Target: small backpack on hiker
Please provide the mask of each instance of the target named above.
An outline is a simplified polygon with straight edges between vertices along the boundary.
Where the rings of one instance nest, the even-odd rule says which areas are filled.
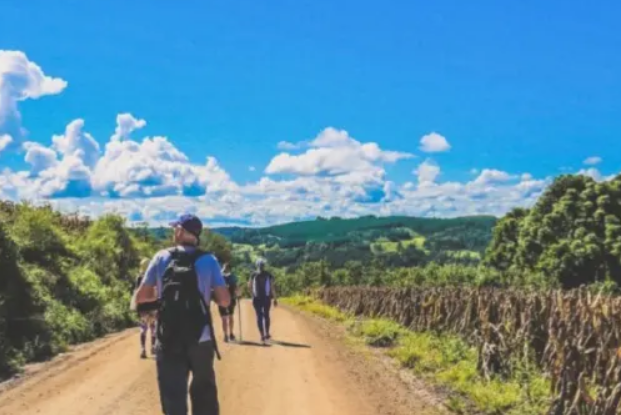
[[[137,278],[132,289],[132,295],[130,301],[130,310],[136,312],[139,316],[145,313],[151,313],[157,311],[159,308],[159,301],[148,302],[137,304],[136,299],[137,294],[144,275],[142,274],[137,277]]]
[[[216,355],[220,360],[220,355],[218,350],[214,333],[210,309],[198,287],[198,278],[195,268],[195,263],[198,258],[208,253],[199,250],[188,252],[174,248],[170,250],[171,260],[166,269],[163,276],[157,326],[158,345],[164,353],[183,353],[190,346],[198,343],[205,327],[208,326]]]
[[[264,270],[255,272],[251,277],[253,291],[251,296],[260,298],[265,299],[271,298],[271,286],[273,279],[272,274]]]

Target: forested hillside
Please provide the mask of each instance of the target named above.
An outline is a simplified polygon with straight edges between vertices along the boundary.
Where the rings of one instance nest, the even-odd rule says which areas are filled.
[[[495,218],[490,216],[477,216],[450,219],[436,218],[423,218],[400,216],[379,217],[375,216],[366,216],[361,218],[345,219],[334,217],[329,219],[320,217],[315,220],[296,222],[256,229],[235,227],[227,228],[215,228],[216,231],[228,237],[232,242],[257,244],[273,242],[283,247],[290,246],[304,245],[308,242],[348,242],[362,235],[370,238],[383,236],[395,239],[404,239],[403,229],[408,229],[423,235],[428,235],[463,226],[482,227],[489,227],[495,223]]]
[[[263,228],[217,228],[212,231],[226,236],[235,246],[236,252],[250,263],[252,255],[263,255],[273,266],[286,268],[291,271],[297,269],[305,263],[325,260],[331,268],[343,267],[347,262],[356,261],[366,264],[375,262],[387,267],[422,266],[432,262],[443,264],[477,264],[491,238],[491,231],[496,221],[495,217],[486,216],[445,219],[392,216],[388,217],[367,216],[354,219],[333,218],[291,223]]]

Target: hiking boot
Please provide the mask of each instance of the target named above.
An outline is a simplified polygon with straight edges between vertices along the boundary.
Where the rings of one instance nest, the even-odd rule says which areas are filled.
[[[229,339],[231,340],[229,341],[236,341],[236,337],[232,334],[231,334]]]
[[[224,342],[228,342],[229,340],[229,339],[228,335],[225,335],[224,338]]]
[[[147,357],[146,350],[143,349],[140,356],[141,359],[146,359]]]

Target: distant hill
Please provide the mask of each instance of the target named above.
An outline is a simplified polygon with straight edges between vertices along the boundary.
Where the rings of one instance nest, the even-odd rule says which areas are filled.
[[[492,216],[471,216],[446,219],[399,216],[377,217],[373,215],[353,219],[331,218],[321,218],[260,228],[227,227],[215,228],[211,230],[225,237],[236,246],[237,256],[242,255],[247,262],[252,256],[261,255],[267,257],[271,264],[277,266],[296,267],[306,262],[326,259],[332,266],[341,266],[348,261],[368,262],[379,259],[386,264],[405,266],[419,265],[433,261],[440,263],[460,263],[467,264],[478,263],[492,236],[492,230],[498,219]]]
[[[290,246],[303,245],[309,242],[347,242],[362,235],[379,238],[399,229],[408,229],[423,236],[429,236],[435,233],[442,232],[457,228],[470,228],[491,231],[498,218],[491,216],[471,216],[446,219],[440,218],[424,218],[401,216],[378,217],[374,216],[365,216],[360,218],[348,219],[342,219],[337,217],[328,219],[320,218],[315,220],[295,222],[261,228],[252,228],[232,227],[214,228],[213,231],[221,234],[235,243],[242,243],[257,244],[273,242],[281,246]]]

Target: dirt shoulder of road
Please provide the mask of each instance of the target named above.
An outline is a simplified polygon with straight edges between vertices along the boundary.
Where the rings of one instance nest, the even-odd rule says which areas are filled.
[[[4,394],[12,389],[19,387],[29,387],[35,384],[43,382],[64,370],[88,359],[121,341],[136,334],[137,330],[133,327],[122,331],[110,334],[92,341],[69,346],[66,352],[60,353],[45,361],[29,363],[22,368],[21,372],[7,379],[0,382],[0,394]]]
[[[326,344],[331,344],[342,365],[346,368],[348,375],[356,380],[357,387],[363,388],[365,395],[376,403],[380,410],[379,414],[386,415],[415,414],[420,415],[443,415],[452,413],[445,404],[446,400],[446,393],[427,384],[409,371],[401,368],[395,360],[388,357],[380,350],[374,349],[366,345],[360,340],[349,335],[345,326],[290,305],[281,306],[309,321],[308,325],[317,335],[322,337]]]

